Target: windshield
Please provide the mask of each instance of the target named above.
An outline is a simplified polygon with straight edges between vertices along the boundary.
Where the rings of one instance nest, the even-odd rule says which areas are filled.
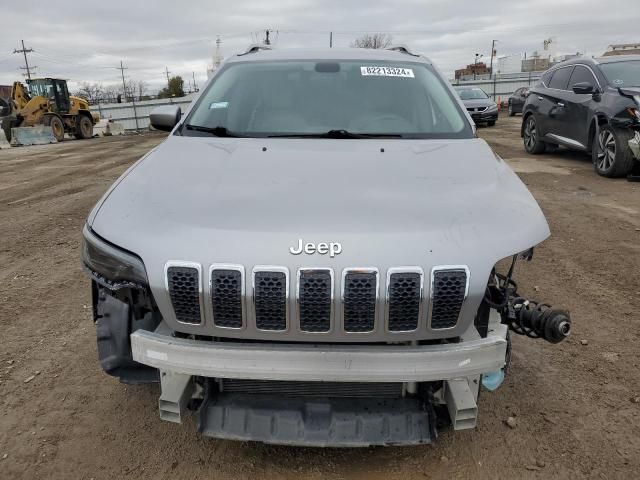
[[[44,80],[36,80],[29,83],[29,90],[32,96],[42,96],[46,98],[54,98],[53,86],[51,83]]]
[[[640,60],[606,63],[601,64],[600,67],[608,81],[613,87],[621,87],[640,86]]]
[[[203,135],[264,137],[273,136],[312,136],[334,132],[350,134],[350,137],[337,135],[331,138],[362,138],[355,135],[382,136],[406,138],[471,138],[473,134],[446,84],[430,66],[417,63],[353,61],[283,61],[279,62],[253,62],[229,64],[219,73],[202,96],[187,119],[182,135]]]
[[[456,90],[462,100],[488,99],[488,95],[480,88],[461,88]]]

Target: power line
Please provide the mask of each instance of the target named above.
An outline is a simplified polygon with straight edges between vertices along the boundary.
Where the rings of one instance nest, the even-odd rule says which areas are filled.
[[[19,49],[14,49],[14,54],[18,53],[22,53],[24,55],[25,67],[20,67],[20,69],[25,70],[26,70],[26,75],[30,81],[31,79],[31,70],[32,70],[38,67],[36,66],[29,66],[27,57],[27,53],[29,53],[34,52],[32,48],[27,49],[24,44],[24,40],[21,40],[22,48],[23,49],[17,50]]]
[[[34,52],[34,56],[35,55],[43,61],[46,62],[61,65],[69,65],[83,67],[87,68],[110,69],[118,68],[117,67],[101,65],[96,65],[89,63],[82,63],[74,61],[67,60],[59,58],[55,58],[38,52]]]

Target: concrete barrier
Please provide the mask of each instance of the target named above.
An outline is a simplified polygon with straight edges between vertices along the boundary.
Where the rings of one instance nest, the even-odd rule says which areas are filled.
[[[93,129],[94,137],[97,136],[104,136],[108,124],[108,120],[106,119],[101,119],[94,125]]]
[[[11,146],[17,146],[42,145],[52,143],[57,143],[50,126],[38,125],[31,127],[17,127],[11,129]]]
[[[9,142],[7,141],[6,136],[4,130],[0,129],[0,149],[7,148],[11,147],[10,146]]]
[[[104,136],[119,135],[124,135],[125,133],[124,125],[118,122],[108,122],[106,126],[103,134]]]

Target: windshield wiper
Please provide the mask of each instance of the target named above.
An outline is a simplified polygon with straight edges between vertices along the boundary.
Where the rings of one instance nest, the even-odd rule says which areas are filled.
[[[280,134],[268,135],[269,138],[320,138],[343,139],[353,139],[376,138],[400,138],[403,136],[399,134],[373,133],[353,133],[343,129],[335,129],[322,133],[302,133]]]
[[[185,126],[186,129],[201,132],[208,133],[218,137],[242,137],[244,136],[233,132],[222,126],[210,127],[201,126],[197,125],[187,124]]]

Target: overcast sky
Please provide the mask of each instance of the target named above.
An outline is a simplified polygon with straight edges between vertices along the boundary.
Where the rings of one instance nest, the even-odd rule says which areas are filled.
[[[263,36],[264,28],[280,32],[273,35],[277,47],[328,46],[329,31],[334,31],[334,46],[349,46],[353,39],[365,32],[389,32],[397,43],[402,43],[430,57],[450,76],[456,68],[472,62],[476,51],[489,58],[492,40],[496,38],[498,55],[542,51],[544,38],[553,38],[553,52],[560,54],[580,51],[599,56],[612,43],[640,42],[640,0],[397,0],[393,1],[307,0],[167,1],[144,2],[112,0],[92,2],[58,0],[51,2],[22,0],[0,6],[0,84],[8,84],[21,77],[24,60],[21,54],[12,54],[23,38],[27,47],[35,50],[28,55],[29,63],[37,66],[37,75],[67,78],[73,88],[76,82],[99,82],[105,85],[121,82],[120,71],[114,68],[124,61],[127,79],[147,81],[152,92],[166,84],[165,67],[174,75],[179,74],[187,81],[194,71],[198,85],[206,79],[207,64],[211,64],[217,34],[222,38],[222,53],[226,57],[236,53]]]

